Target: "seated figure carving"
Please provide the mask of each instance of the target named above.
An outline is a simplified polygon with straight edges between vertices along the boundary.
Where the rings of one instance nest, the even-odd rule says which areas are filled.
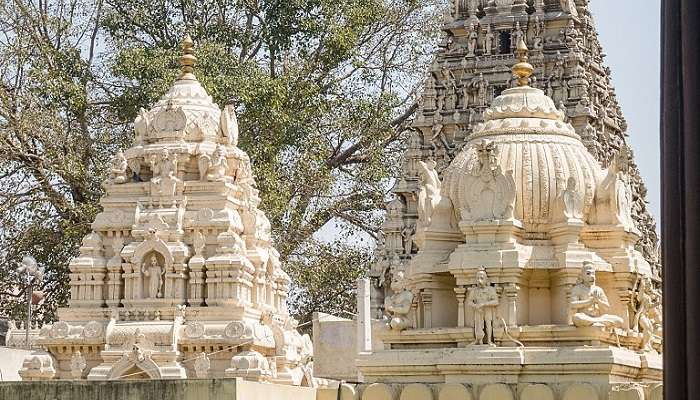
[[[118,184],[122,184],[127,182],[127,160],[124,155],[122,151],[117,151],[114,157],[111,162],[110,169],[109,179],[111,183]]]
[[[390,319],[388,324],[391,330],[402,331],[411,327],[409,316],[414,297],[413,293],[406,288],[404,275],[403,271],[397,271],[394,275],[391,285],[394,294],[386,299],[385,304],[385,310],[389,315]]]
[[[623,319],[619,316],[604,314],[611,307],[603,289],[596,285],[596,273],[594,265],[590,262],[584,262],[578,284],[572,288],[570,305],[573,315],[573,322],[575,326],[580,327],[594,326],[613,327],[621,327],[623,323]]]

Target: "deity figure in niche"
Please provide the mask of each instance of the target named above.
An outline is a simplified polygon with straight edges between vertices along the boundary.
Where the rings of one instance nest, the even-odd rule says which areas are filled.
[[[476,274],[476,285],[470,289],[468,294],[467,303],[474,311],[474,327],[475,341],[471,344],[478,345],[485,344],[495,346],[493,332],[493,322],[499,302],[498,295],[495,288],[491,286],[485,268],[481,267]]]
[[[608,299],[603,289],[596,285],[596,271],[593,263],[587,261],[583,263],[582,271],[577,284],[571,289],[570,306],[573,316],[573,324],[578,327],[597,326],[613,328],[614,327],[622,327],[623,323],[623,319],[619,316],[604,314],[610,307]]]
[[[115,155],[111,162],[110,169],[109,179],[111,183],[118,184],[124,184],[127,180],[127,160],[121,150],[118,150]]]
[[[398,331],[402,331],[412,326],[408,315],[410,312],[414,297],[413,293],[405,287],[405,282],[404,271],[396,271],[393,275],[391,286],[394,294],[385,300],[385,309],[390,318],[388,324],[390,329]]]
[[[148,262],[143,263],[141,270],[148,283],[148,292],[149,298],[162,298],[162,293],[163,275],[165,274],[165,270],[159,263],[155,254],[152,254]]]

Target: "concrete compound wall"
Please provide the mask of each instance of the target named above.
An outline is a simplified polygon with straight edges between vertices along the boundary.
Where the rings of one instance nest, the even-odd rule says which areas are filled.
[[[238,379],[144,380],[122,381],[45,381],[23,382],[0,382],[0,399],[7,400],[144,400],[275,400],[279,399],[308,400],[316,400],[316,389],[281,385],[248,382]]]
[[[501,384],[475,385],[468,385],[457,383],[428,385],[424,384],[406,384],[402,385],[376,383],[369,385],[354,385],[344,384],[338,389],[319,389],[317,400],[663,400],[663,387],[657,384],[649,385],[619,385],[607,390],[588,384],[580,384],[558,385],[554,387],[543,384],[509,385]]]

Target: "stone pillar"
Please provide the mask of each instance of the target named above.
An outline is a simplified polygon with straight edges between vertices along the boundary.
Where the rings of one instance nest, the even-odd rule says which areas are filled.
[[[465,327],[465,309],[466,289],[463,285],[458,287],[453,290],[455,291],[458,305],[458,317],[457,319],[459,328]]]
[[[518,323],[517,316],[517,303],[520,287],[514,283],[509,283],[504,288],[504,294],[506,298],[507,310],[507,323],[509,328],[513,328],[517,327]]]
[[[432,289],[421,289],[421,299],[423,307],[423,328],[432,328]]]
[[[420,291],[413,290],[414,298],[411,306],[413,318],[413,325],[417,328],[423,328],[423,322],[421,308],[419,301],[421,295]]]
[[[371,352],[372,348],[371,335],[371,323],[370,290],[371,290],[370,279],[367,278],[357,279],[357,314],[356,318],[357,328],[357,353],[366,353]]]

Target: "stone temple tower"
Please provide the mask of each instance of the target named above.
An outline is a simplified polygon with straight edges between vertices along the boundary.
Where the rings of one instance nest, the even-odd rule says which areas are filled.
[[[359,349],[356,364],[364,384],[359,386],[363,400],[395,399],[564,400],[643,399],[660,400],[662,372],[661,354],[663,346],[661,295],[654,269],[635,246],[640,234],[633,217],[634,201],[630,155],[624,146],[614,152],[606,168],[601,165],[567,117],[568,113],[541,89],[532,87],[534,67],[529,63],[524,36],[517,38],[512,70],[514,87],[505,89],[482,111],[467,140],[440,175],[436,160],[417,161],[420,178],[416,200],[417,225],[414,240],[417,250],[409,262],[395,264],[384,284],[392,289],[384,301],[384,321],[369,322],[367,295],[359,291],[358,343],[369,343]]]
[[[611,71],[604,63],[604,56],[588,6],[589,0],[453,0],[443,28],[444,38],[425,79],[423,91],[404,159],[403,172],[394,188],[395,199],[387,205],[387,216],[377,250],[378,262],[371,271],[374,283],[373,313],[375,317],[381,315],[384,295],[390,293],[388,273],[400,266],[408,264],[418,250],[415,241],[421,161],[433,160],[436,164],[435,169],[441,176],[474,132],[474,127],[485,120],[484,113],[498,95],[516,84],[510,69],[515,61],[513,53],[520,38],[530,48],[530,63],[536,68],[531,86],[543,90],[564,114],[564,120],[572,125],[591,155],[604,166],[609,166],[613,156],[625,147],[627,126],[611,82]],[[658,241],[655,224],[645,202],[646,190],[633,159],[629,160],[632,193],[632,218],[640,236],[635,246],[651,266],[655,280],[661,276],[657,247]],[[533,166],[545,161],[533,154]]]
[[[219,109],[194,75],[195,60],[192,41],[188,38],[184,41],[180,76],[158,102],[148,111],[142,109],[134,124],[135,140],[129,149],[115,153],[101,203],[103,210],[92,223],[92,232],[83,239],[79,256],[70,263],[70,306],[59,310],[59,322],[43,327],[35,343],[49,352],[28,356],[20,373],[23,379],[88,379],[92,380],[233,377],[295,385],[312,384],[311,365],[312,348],[309,338],[298,333],[285,305],[290,281],[271,242],[271,225],[262,210],[248,155],[238,147],[239,129],[233,105]]]

